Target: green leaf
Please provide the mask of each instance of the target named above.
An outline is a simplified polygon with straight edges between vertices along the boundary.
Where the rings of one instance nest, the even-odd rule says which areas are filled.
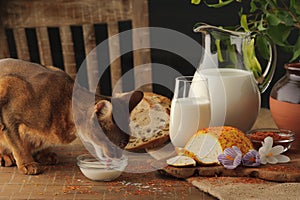
[[[266,30],[266,27],[264,27],[264,20],[262,17],[261,20],[259,22],[257,27],[260,32],[262,32]]]
[[[230,63],[232,63],[232,68],[238,68],[239,63],[238,60],[236,50],[234,45],[228,45],[227,49],[226,50],[226,55],[229,60],[230,60]]]
[[[290,3],[290,9],[294,9],[296,13],[300,15],[300,1],[298,0],[291,0]]]
[[[289,13],[289,12],[283,10],[279,10],[281,11],[278,11],[277,15],[278,19],[280,19],[282,23],[283,23],[287,26],[293,26],[294,22],[293,18],[292,17]]]
[[[259,52],[259,53],[264,59],[268,60],[270,55],[268,42],[265,38],[265,37],[261,35],[257,35],[256,42],[257,48]]]
[[[201,0],[191,0],[191,3],[194,4],[200,4]]]
[[[256,11],[257,9],[257,7],[254,1],[251,1],[250,4],[250,12],[252,13]]]
[[[299,36],[295,45],[294,44],[293,52],[293,56],[290,61],[290,62],[294,61],[298,58],[300,57],[300,38]]]
[[[273,25],[271,26],[276,26],[282,22],[280,18],[279,19],[276,15],[269,13],[267,13],[266,18],[268,22],[268,24]]]
[[[284,46],[288,43],[286,41],[291,32],[291,27],[285,26],[284,24],[280,24],[276,26],[269,26],[267,30],[266,31],[269,36],[274,43],[280,46]]]
[[[252,71],[256,79],[257,78],[260,76],[260,75],[262,71],[261,66],[255,54],[254,38],[253,40],[252,38],[250,42],[247,42],[245,39],[242,48],[244,64],[246,68],[247,69]]]
[[[221,51],[221,43],[220,39],[216,39],[215,42],[217,49],[217,54],[219,62],[224,62],[224,61]]]
[[[295,51],[294,51],[292,59],[291,58],[290,62],[296,61],[295,60],[300,57],[300,48],[298,49]]]
[[[265,2],[260,5],[260,9],[264,11],[267,11],[268,9],[269,4],[266,2]]]
[[[247,17],[244,13],[241,17],[240,22],[242,28],[247,32],[249,32],[250,31],[247,23]]]
[[[265,0],[266,4],[265,2],[266,6],[268,6],[270,8],[276,8],[277,7],[276,2],[275,0]]]
[[[290,0],[290,8],[294,8],[295,0]]]
[[[207,6],[210,7],[215,8],[219,8],[227,5],[233,2],[235,0],[224,0],[226,1],[219,0],[219,3],[213,4],[207,3],[207,1],[204,1]]]

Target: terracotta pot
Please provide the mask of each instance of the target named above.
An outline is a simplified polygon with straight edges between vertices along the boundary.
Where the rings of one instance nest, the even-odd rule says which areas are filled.
[[[287,129],[295,132],[296,139],[293,145],[300,149],[300,63],[285,64],[286,73],[273,87],[271,91],[270,98],[270,109],[274,120],[279,129]]]

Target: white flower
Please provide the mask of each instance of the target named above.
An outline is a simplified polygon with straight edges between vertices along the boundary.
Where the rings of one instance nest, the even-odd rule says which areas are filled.
[[[279,155],[284,151],[284,147],[280,145],[274,146],[273,148],[273,138],[269,136],[267,137],[266,137],[262,143],[262,147],[259,148],[259,152],[261,161],[261,164],[265,164],[268,163],[272,164],[281,163],[285,163],[290,161],[290,159],[289,157],[284,155]]]

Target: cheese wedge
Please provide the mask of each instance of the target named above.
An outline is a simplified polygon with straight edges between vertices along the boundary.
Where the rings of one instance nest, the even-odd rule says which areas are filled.
[[[242,132],[236,128],[228,126],[222,126],[220,127],[213,127],[202,129],[200,130],[191,137],[187,143],[184,148],[184,154],[194,159],[200,164],[212,164],[219,163],[217,158],[219,154],[222,154],[225,148],[230,148],[233,146],[237,146],[241,151],[243,155],[253,148],[252,144],[248,137]]]
[[[193,158],[186,156],[182,155],[178,155],[180,156],[177,156],[170,158],[166,161],[168,165],[174,166],[177,167],[195,166],[196,166],[196,162]]]

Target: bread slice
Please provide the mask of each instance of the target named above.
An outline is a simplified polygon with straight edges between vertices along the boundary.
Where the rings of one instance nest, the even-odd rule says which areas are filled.
[[[137,105],[131,113],[130,118],[130,125],[131,135],[130,140],[128,144],[125,148],[127,150],[134,151],[144,149],[149,149],[161,146],[169,140],[169,132],[170,110],[170,100],[166,97],[154,93],[146,92],[145,91],[143,100]]]

